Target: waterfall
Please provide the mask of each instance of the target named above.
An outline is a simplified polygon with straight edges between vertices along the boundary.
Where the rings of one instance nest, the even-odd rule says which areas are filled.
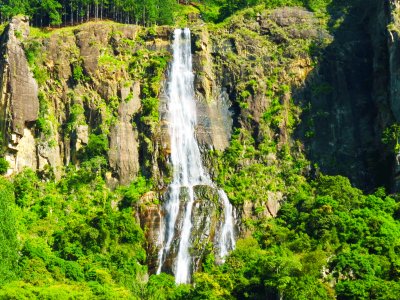
[[[219,256],[223,259],[227,255],[229,250],[233,249],[235,247],[234,226],[233,208],[229,201],[228,197],[224,191],[220,189],[218,192],[220,197],[223,201],[224,209],[224,221],[221,232],[219,242],[219,247],[220,251]]]
[[[157,273],[160,273],[176,237],[177,233],[180,229],[179,242],[173,266],[173,272],[177,283],[190,283],[193,265],[190,253],[192,222],[192,211],[195,200],[194,187],[200,184],[216,188],[203,165],[199,148],[195,135],[196,119],[196,106],[194,98],[194,77],[192,69],[192,60],[190,30],[187,28],[174,30],[173,53],[173,59],[167,84],[167,119],[171,143],[171,152],[170,159],[173,169],[173,178],[168,190],[164,206],[165,224],[159,236],[160,250],[158,256],[158,264]],[[220,258],[224,256],[235,246],[234,232],[233,209],[226,195],[222,190],[217,190],[223,209],[223,217],[224,223],[220,225],[218,244]],[[178,218],[181,209],[183,216],[183,220],[179,225]],[[182,195],[184,189],[186,203],[182,202]]]

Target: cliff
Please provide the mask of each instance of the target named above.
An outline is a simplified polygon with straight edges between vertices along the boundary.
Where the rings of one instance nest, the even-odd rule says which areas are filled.
[[[379,185],[394,186],[394,153],[380,141],[384,129],[397,120],[398,110],[396,98],[398,34],[395,29],[387,31],[389,21],[397,28],[397,4],[371,3],[362,7],[354,7],[334,31],[329,32],[326,25],[310,11],[298,8],[281,8],[269,11],[259,7],[248,9],[219,25],[206,25],[196,18],[191,25],[198,126],[196,133],[207,168],[238,210],[237,224],[244,236],[256,220],[275,216],[288,191],[318,172],[311,164],[318,163],[320,169],[326,173],[347,175],[359,186],[370,190]],[[171,55],[172,27],[144,27],[107,22],[93,22],[75,27],[45,31],[32,28],[30,33],[26,18],[15,17],[2,36],[1,86],[2,90],[0,127],[2,131],[5,157],[10,163],[9,176],[19,172],[25,167],[39,171],[43,179],[60,178],[69,164],[78,167],[89,165],[105,178],[109,187],[114,188],[119,184],[127,185],[140,175],[150,178],[155,182],[154,191],[143,196],[138,206],[138,217],[147,237],[148,264],[154,272],[157,250],[156,242],[160,223],[160,206],[171,175],[168,159],[170,151],[166,117],[165,80]],[[204,246],[212,242],[220,206],[199,204],[193,217],[198,231],[197,243]],[[195,253],[196,266],[200,266],[207,251]],[[211,191],[202,191],[199,186],[199,199]],[[311,161],[304,159],[307,152]]]
[[[79,167],[90,166],[91,170],[103,174],[109,186],[114,188],[119,184],[128,184],[140,174],[153,179],[155,187],[150,203],[145,196],[139,206],[139,217],[148,239],[148,263],[151,269],[158,250],[155,245],[159,223],[160,205],[158,199],[163,199],[170,175],[169,159],[169,140],[166,123],[165,78],[168,74],[168,63],[171,57],[172,28],[164,27],[146,28],[109,22],[94,22],[75,27],[49,31],[29,30],[26,19],[17,16],[4,32],[6,50],[11,47],[18,48],[12,54],[17,57],[2,62],[4,77],[9,81],[3,82],[3,89],[24,87],[32,90],[8,100],[2,107],[2,112],[6,117],[1,123],[4,133],[5,158],[10,162],[9,175],[20,172],[25,166],[39,171],[43,179],[60,178],[69,164]],[[291,102],[291,88],[301,87],[312,68],[312,59],[307,51],[312,43],[323,43],[331,38],[324,28],[315,28],[318,20],[310,13],[300,8],[269,11],[258,9],[239,15],[222,26],[208,27],[196,19],[192,25],[193,55],[198,122],[196,132],[206,166],[223,187],[234,184],[234,177],[217,166],[224,166],[223,160],[233,134],[245,144],[247,137],[254,141],[257,148],[269,144],[270,148],[259,157],[244,155],[235,156],[236,171],[264,163],[270,168],[282,171],[285,164],[277,156],[277,152],[294,145],[290,136],[300,112]],[[250,185],[250,197],[238,204],[238,213],[246,218],[275,216],[284,194],[284,186],[281,181],[279,188],[271,190],[268,184],[259,189],[254,185]],[[201,267],[201,259],[209,252],[204,252],[208,243],[212,242],[221,208],[217,205],[206,205],[200,201],[193,216],[198,233],[195,237],[196,245],[202,245],[194,256],[196,268]],[[13,67],[13,60],[22,64],[18,83],[6,72]],[[30,110],[25,114],[9,114],[19,106]],[[266,172],[267,182],[275,184],[274,172]],[[202,192],[199,186],[199,200],[214,191]],[[239,193],[234,189],[228,195],[234,199]],[[239,217],[236,222],[244,229]],[[239,138],[236,131],[239,127],[241,131]],[[227,175],[223,183],[221,174]],[[255,192],[260,196],[253,200]]]
[[[8,148],[7,158],[11,165],[13,171],[19,172],[26,166],[36,169],[37,162],[35,145],[34,144],[34,136],[31,129],[38,117],[39,108],[38,93],[38,86],[29,68],[22,44],[22,40],[28,36],[29,32],[28,20],[23,18],[16,18],[9,24],[8,29],[2,37],[1,57],[4,57],[0,67],[1,77],[1,94],[0,107],[1,115],[0,128],[2,136],[7,138],[2,141]]]

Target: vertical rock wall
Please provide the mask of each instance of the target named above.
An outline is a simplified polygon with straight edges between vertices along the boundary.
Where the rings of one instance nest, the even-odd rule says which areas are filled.
[[[38,116],[39,109],[38,92],[38,86],[29,67],[21,41],[29,35],[29,29],[28,20],[23,17],[16,17],[11,21],[2,37],[2,51],[1,55],[3,59],[0,66],[1,78],[0,86],[1,90],[0,109],[0,127],[2,136],[3,144],[7,149],[6,154],[6,158],[10,164],[10,168],[9,173],[14,172],[19,172],[25,167],[36,169],[37,165],[36,149],[35,144],[34,135],[31,129]]]
[[[397,50],[396,34],[387,31],[392,8],[384,1],[365,1],[354,5],[334,32],[334,40],[323,53],[322,60],[308,80],[307,86],[299,94],[298,98],[309,103],[303,113],[301,129],[310,160],[317,163],[324,173],[348,176],[356,186],[370,191],[380,185],[392,190],[393,186],[394,152],[381,142],[383,130],[397,120],[399,113],[398,96],[396,83],[399,71]]]
[[[389,105],[388,109],[393,115],[394,120],[400,124],[400,1],[396,0],[390,0],[386,8],[388,33],[387,42],[388,52],[389,60],[388,58],[389,80]],[[400,166],[399,153],[396,153],[396,158],[392,156],[393,171],[394,176],[392,183],[395,192],[400,192]]]

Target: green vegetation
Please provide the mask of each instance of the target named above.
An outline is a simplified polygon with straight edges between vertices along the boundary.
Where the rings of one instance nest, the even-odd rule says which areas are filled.
[[[339,176],[320,176],[310,183],[298,181],[295,189],[291,189],[276,219],[262,218],[247,221],[254,235],[238,241],[237,246],[223,265],[216,266],[212,259],[205,260],[203,272],[195,274],[195,286],[175,285],[172,276],[164,274],[151,276],[148,281],[144,281],[145,267],[144,235],[138,224],[134,221],[132,205],[138,203],[141,196],[152,188],[151,182],[140,176],[131,186],[111,192],[100,177],[93,174],[93,169],[85,165],[79,170],[69,169],[64,179],[57,183],[41,181],[34,172],[27,170],[15,177],[12,183],[0,177],[0,215],[3,221],[0,228],[2,268],[0,296],[7,298],[59,297],[66,299],[73,296],[85,299],[111,299],[116,298],[137,299],[262,299],[266,295],[292,299],[334,299],[335,295],[340,299],[395,299],[400,291],[400,285],[396,279],[400,274],[400,222],[396,219],[400,209],[399,202],[385,194],[384,189],[378,189],[373,195],[365,195],[359,190],[352,187],[347,179]]]
[[[82,67],[80,64],[76,63],[77,64],[73,64],[73,68],[72,75],[73,79],[76,84],[90,80],[89,79],[89,77],[85,75]]]
[[[262,5],[269,9],[286,6],[293,6],[304,7],[322,16],[326,14],[329,6],[338,4],[343,6],[342,1],[322,0],[216,0],[180,1],[178,5],[175,0],[145,0],[141,1],[125,0],[112,0],[108,1],[88,0],[75,0],[71,1],[51,0],[38,1],[0,0],[0,11],[2,20],[5,21],[11,17],[20,14],[29,15],[33,21],[33,25],[41,27],[46,26],[54,26],[62,24],[72,25],[95,19],[111,19],[123,23],[139,24],[150,26],[155,24],[160,25],[172,25],[175,21],[179,24],[185,24],[185,19],[190,14],[201,15],[206,22],[220,22],[240,10],[258,5]]]
[[[42,64],[44,59],[42,51],[42,46],[39,41],[32,39],[27,41],[23,41],[26,58],[33,73],[34,77],[39,85],[43,85],[48,80],[49,76],[46,69]]]
[[[260,219],[252,221],[255,230],[252,237],[239,241],[236,249],[231,254],[224,265],[214,268],[206,273],[198,273],[195,278],[195,288],[191,291],[192,299],[264,299],[265,295],[280,297],[284,299],[334,299],[336,294],[337,299],[396,299],[400,286],[398,281],[399,261],[400,224],[397,218],[400,206],[393,198],[386,196],[384,190],[380,189],[374,194],[366,196],[351,186],[348,180],[342,177],[321,176],[313,182],[299,184],[296,190],[289,194],[276,219]]]
[[[382,141],[383,143],[388,145],[392,148],[394,153],[396,153],[396,154],[400,152],[400,145],[399,141],[400,135],[400,125],[398,124],[392,124],[392,125],[386,128],[383,133],[382,137]]]
[[[113,19],[116,21],[128,23],[140,23],[144,25],[161,24],[173,24],[174,16],[178,6],[174,0],[145,0],[141,1],[123,0],[100,1],[96,0],[74,0],[70,1],[52,0],[0,0],[0,12],[2,20],[5,21],[15,15],[21,14],[30,16],[36,26],[42,26],[66,24],[71,25],[92,19]]]
[[[0,286],[11,280],[16,278],[16,272],[18,261],[18,254],[17,252],[18,246],[16,220],[16,213],[14,196],[13,185],[4,178],[0,177],[0,219],[1,217],[0,229]]]
[[[9,167],[9,163],[8,162],[5,158],[1,157],[0,158],[0,175],[2,175],[6,173]]]
[[[83,165],[81,169],[69,168],[64,179],[57,183],[52,181],[42,182],[33,171],[27,170],[16,176],[12,183],[0,177],[0,216],[2,220],[0,227],[0,254],[2,265],[0,276],[1,283],[0,298],[17,297],[15,299],[52,297],[89,299],[98,298],[110,299],[115,298],[136,299],[135,295],[140,295],[145,286],[141,279],[147,270],[143,265],[145,258],[145,252],[142,247],[144,240],[143,232],[132,216],[133,212],[130,204],[131,194],[126,191],[111,192],[105,185],[103,181],[89,165]],[[118,205],[123,197],[125,205],[118,210]]]
[[[293,6],[304,7],[310,10],[318,13],[323,14],[327,13],[327,9],[329,5],[334,1],[331,0],[206,0],[200,2],[199,7],[202,15],[205,21],[212,22],[219,22],[229,17],[238,11],[244,9],[258,5],[263,5],[265,8],[270,9],[287,6]]]
[[[94,134],[90,134],[89,137],[88,143],[86,146],[79,150],[78,157],[81,161],[87,164],[89,163],[95,170],[101,174],[101,169],[107,166],[107,152],[109,149],[107,136],[103,134],[98,135]]]

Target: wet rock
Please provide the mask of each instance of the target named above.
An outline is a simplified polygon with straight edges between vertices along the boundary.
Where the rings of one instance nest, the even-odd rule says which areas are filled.
[[[216,188],[205,185],[198,185],[193,187],[194,199],[191,214],[191,220],[192,226],[189,240],[190,244],[189,251],[192,260],[191,263],[192,272],[201,269],[202,262],[205,257],[211,250],[210,245],[214,244],[216,250],[218,241],[216,237],[217,230],[221,230],[224,221],[223,214],[223,205]],[[162,222],[167,222],[165,212],[161,209],[160,205],[149,204],[151,201],[142,201],[140,217],[142,228],[145,228],[149,252],[148,262],[151,267],[150,271],[155,272],[157,268],[158,256],[161,244],[160,241],[160,232],[164,232],[162,229],[166,224]],[[189,191],[187,187],[180,187],[180,201],[179,210],[174,230],[171,246],[163,264],[162,271],[172,274],[176,265],[176,261],[179,250],[179,245],[188,199],[189,201]],[[168,200],[168,192],[161,198],[164,203]],[[155,194],[150,194],[152,198]]]
[[[222,151],[228,147],[232,129],[232,114],[230,110],[231,104],[226,92],[221,86],[219,86],[214,73],[212,52],[213,44],[210,39],[208,31],[203,28],[198,32],[194,31],[193,41],[195,52],[193,56],[193,68],[196,75],[194,83],[195,87],[196,105],[198,120],[198,125],[196,129],[196,135],[200,145],[205,151],[211,148]]]
[[[218,222],[218,216],[220,215],[219,206],[219,198],[217,190],[209,186],[194,186],[195,200],[192,211],[192,227],[190,240],[191,246],[188,250],[192,257],[192,269],[197,271],[201,267],[201,263],[206,253],[208,244],[213,242],[216,229]]]
[[[197,103],[197,107],[198,125],[196,129],[196,135],[201,146],[207,150],[211,148],[222,151],[226,149],[229,145],[233,123],[232,116],[232,112],[230,111],[231,103],[225,91],[222,91],[216,100],[209,103],[201,101]]]

